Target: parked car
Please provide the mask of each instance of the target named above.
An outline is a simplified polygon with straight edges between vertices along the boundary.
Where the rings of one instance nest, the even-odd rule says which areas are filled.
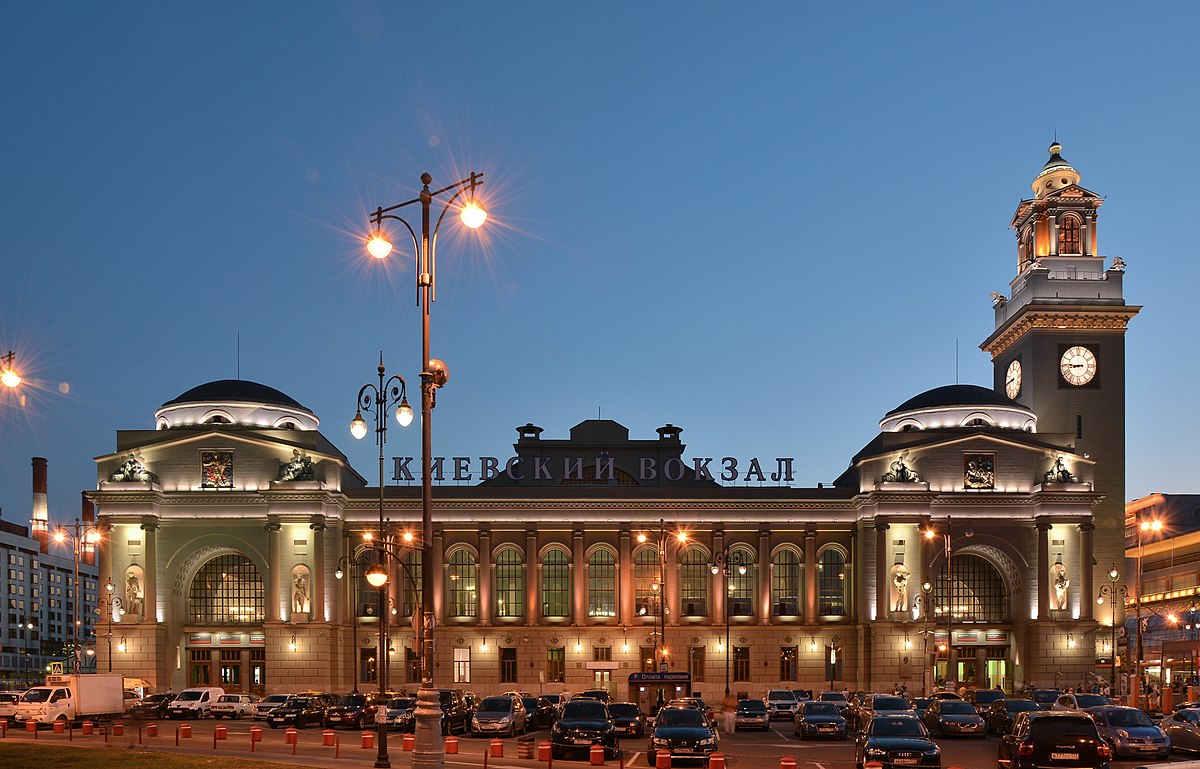
[[[824,691],[819,693],[817,700],[824,702],[831,702],[836,705],[841,715],[845,717],[850,705],[849,701],[844,693],[835,691]]]
[[[771,719],[792,719],[799,705],[794,693],[787,689],[774,689],[767,691],[764,699]]]
[[[644,736],[646,727],[646,719],[637,704],[630,702],[608,703],[608,710],[619,736],[630,735],[638,737]]]
[[[933,700],[927,697],[919,697],[913,699],[911,702],[911,709],[918,717],[923,719],[925,712],[929,705]]]
[[[445,736],[457,733],[469,733],[471,726],[471,713],[465,701],[465,692],[461,689],[439,689],[439,701],[443,710],[442,731]]]
[[[1112,700],[1102,695],[1086,693],[1068,693],[1058,696],[1050,710],[1058,711],[1068,710],[1073,711],[1089,711],[1096,708],[1113,705]]]
[[[126,689],[123,693],[124,709],[124,713],[131,713],[134,708],[141,703],[142,699],[140,695],[135,691]]]
[[[939,736],[972,736],[981,738],[986,736],[986,723],[969,701],[951,700],[934,700],[928,705],[923,717],[923,722],[930,732]]]
[[[214,718],[220,719],[227,717],[235,720],[253,715],[258,701],[258,697],[250,694],[226,694],[219,697],[217,701],[211,705],[210,711]]]
[[[698,758],[707,765],[709,756],[718,749],[718,739],[717,732],[703,712],[694,708],[665,707],[657,714],[647,748],[647,760],[650,766],[657,766],[657,755],[661,752],[667,752],[674,758]]]
[[[20,693],[16,692],[0,692],[0,718],[6,717],[11,718],[16,715],[16,706],[19,699]]]
[[[1171,742],[1166,732],[1155,725],[1143,711],[1137,708],[1120,706],[1099,707],[1090,712],[1096,724],[1100,735],[1108,744],[1115,758],[1128,757],[1153,756],[1157,758],[1166,758],[1170,752]]]
[[[770,715],[765,702],[761,700],[741,699],[737,703],[734,713],[734,732],[751,728],[767,731],[770,727]]]
[[[619,750],[617,730],[605,703],[596,699],[575,697],[565,704],[563,711],[551,730],[551,748],[552,758],[564,759],[572,752],[588,752],[593,744],[603,746],[607,757],[615,758]]]
[[[168,708],[175,695],[174,693],[147,694],[138,705],[134,706],[129,712],[130,717],[138,719],[164,719],[168,717]]]
[[[583,691],[578,694],[572,696],[572,699],[589,699],[598,700],[607,704],[611,699],[611,694],[605,689],[592,689]]]
[[[930,699],[936,700],[941,699],[948,699],[959,700],[963,699],[961,696],[954,692],[948,691],[937,691],[930,694]]]
[[[808,701],[801,704],[794,718],[794,734],[802,739],[813,737],[825,737],[846,740],[848,736],[847,723],[845,718],[841,716],[835,703],[816,701]]]
[[[168,707],[168,716],[173,719],[180,718],[204,718],[210,714],[211,705],[221,696],[226,693],[220,687],[193,687],[181,691],[170,703]]]
[[[896,695],[884,694],[869,694],[862,698],[857,707],[852,709],[852,720],[855,728],[861,731],[876,715],[911,714],[911,705],[905,698]]]
[[[274,708],[270,713],[267,719],[268,725],[273,729],[282,726],[292,726],[296,728],[302,728],[311,724],[321,725],[326,711],[326,705],[323,699],[313,696],[301,696],[297,695],[288,698],[284,703]]]
[[[504,734],[511,737],[526,731],[527,714],[521,697],[513,695],[503,695],[483,698],[471,721],[471,734],[477,736],[488,734]]]
[[[557,718],[557,708],[552,702],[544,697],[531,697],[522,697],[522,702],[526,711],[527,723],[526,730],[549,728]]]
[[[965,700],[973,705],[977,713],[982,716],[993,701],[1005,699],[1007,695],[1003,691],[994,689],[977,689],[967,693]]]
[[[1013,721],[1019,712],[1029,712],[1041,710],[1040,706],[1031,699],[1013,698],[1004,698],[1006,699],[993,701],[983,716],[989,733],[999,735],[1007,734],[1011,729]]]
[[[284,694],[272,694],[264,697],[256,704],[253,716],[255,720],[265,721],[272,710],[286,701],[292,695]]]
[[[1161,720],[1160,725],[1165,731],[1170,741],[1172,750],[1200,753],[1200,709],[1188,708],[1175,711]]]
[[[328,729],[343,727],[361,730],[367,729],[375,723],[378,705],[386,705],[391,695],[371,692],[369,693],[353,693],[345,695],[331,707],[326,708],[323,719],[323,726]]]
[[[566,693],[548,693],[547,694],[541,695],[552,703],[556,709],[556,717],[561,711],[564,704],[568,701],[569,697]]]
[[[1033,700],[1041,709],[1046,710],[1051,709],[1056,701],[1063,693],[1057,689],[1034,689],[1028,693],[1029,699]]]
[[[920,719],[911,713],[899,713],[888,715],[876,715],[864,724],[855,741],[855,765],[862,768],[867,762],[880,762],[885,769],[898,769],[902,767],[941,767],[941,756],[939,747],[929,736],[928,731]]]
[[[417,703],[417,697],[395,697],[386,702],[387,714],[387,729],[409,733],[415,733],[415,711]]]
[[[1017,714],[1011,731],[1000,740],[998,751],[998,764],[1013,769],[1034,769],[1051,766],[1066,769],[1111,769],[1111,750],[1101,737],[1091,716],[1080,711],[1050,710],[1022,712]]]

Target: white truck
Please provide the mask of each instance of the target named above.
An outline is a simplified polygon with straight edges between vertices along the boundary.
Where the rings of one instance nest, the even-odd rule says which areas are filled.
[[[47,677],[45,685],[31,688],[22,694],[17,706],[15,720],[22,723],[29,720],[50,725],[59,720],[72,723],[88,720],[99,720],[121,717],[124,711],[124,696],[123,677],[119,674],[96,673],[91,674],[53,675]]]

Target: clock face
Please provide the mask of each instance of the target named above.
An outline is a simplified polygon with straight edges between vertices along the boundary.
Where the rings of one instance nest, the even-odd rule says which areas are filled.
[[[1022,367],[1019,360],[1013,360],[1009,365],[1007,369],[1005,383],[1005,393],[1009,398],[1014,399],[1019,395],[1022,383]]]
[[[1089,348],[1082,346],[1072,346],[1063,353],[1060,362],[1060,369],[1063,379],[1068,383],[1075,386],[1085,385],[1092,381],[1096,373],[1097,367],[1097,361],[1095,355]]]

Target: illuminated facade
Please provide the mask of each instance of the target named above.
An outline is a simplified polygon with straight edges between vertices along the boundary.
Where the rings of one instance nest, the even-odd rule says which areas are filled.
[[[960,385],[936,388],[906,401],[879,420],[880,431],[830,487],[792,488],[788,463],[761,466],[744,458],[732,478],[726,460],[688,455],[677,426],[659,427],[657,439],[634,439],[616,421],[584,420],[564,439],[546,439],[535,424],[518,427],[513,459],[445,460],[446,476],[472,471],[473,484],[434,485],[434,540],[424,552],[407,551],[403,569],[393,561],[384,609],[393,613],[391,687],[415,683],[416,645],[412,624],[421,556],[434,558],[437,680],[485,693],[510,689],[577,691],[599,685],[640,701],[688,689],[718,699],[727,680],[735,694],[777,686],[923,689],[942,679],[972,685],[1073,684],[1105,670],[1094,598],[1097,576],[1123,547],[1123,326],[1137,312],[1121,300],[1119,260],[1110,268],[1095,254],[1095,195],[1083,189],[1056,147],[1014,221],[1020,258],[1010,297],[996,296],[996,332],[983,343],[997,369],[994,388]],[[99,574],[146,596],[140,608],[118,619],[127,645],[113,660],[114,670],[151,671],[158,688],[205,682],[254,691],[348,690],[377,676],[379,596],[361,576],[372,557],[361,536],[378,528],[380,496],[319,431],[318,417],[277,390],[247,382],[223,380],[193,389],[156,411],[156,430],[118,432],[117,451],[97,458],[99,521],[112,529]],[[384,514],[396,532],[420,529],[419,483],[397,462],[398,485],[385,488]]]

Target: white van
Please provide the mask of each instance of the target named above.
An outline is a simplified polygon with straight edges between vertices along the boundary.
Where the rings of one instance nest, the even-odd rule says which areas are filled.
[[[221,687],[194,687],[183,690],[177,694],[168,707],[168,717],[172,719],[181,718],[203,718],[210,715],[211,705],[217,701],[225,692]]]

